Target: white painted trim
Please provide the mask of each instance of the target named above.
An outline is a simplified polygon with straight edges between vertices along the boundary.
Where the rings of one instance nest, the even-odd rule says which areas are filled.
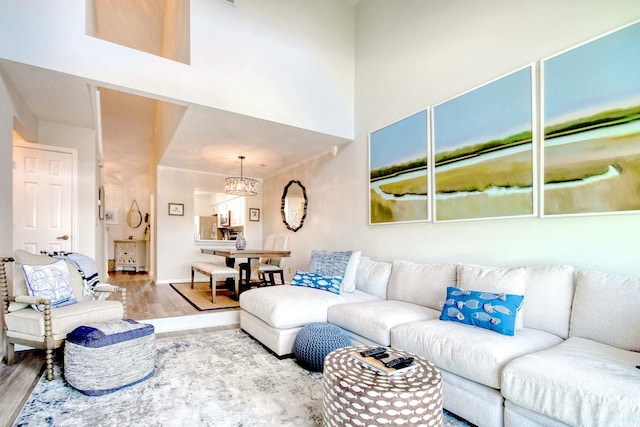
[[[238,325],[240,322],[240,309],[235,309],[231,310],[226,310],[203,314],[199,314],[190,316],[185,316],[143,320],[139,322],[151,324],[155,327],[155,333],[162,333],[188,330],[193,329],[225,326]]]

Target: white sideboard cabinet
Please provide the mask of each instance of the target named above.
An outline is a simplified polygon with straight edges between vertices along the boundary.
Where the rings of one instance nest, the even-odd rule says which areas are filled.
[[[127,270],[136,272],[141,271],[146,271],[146,241],[142,240],[114,240],[115,249],[115,267],[116,271],[123,271]]]

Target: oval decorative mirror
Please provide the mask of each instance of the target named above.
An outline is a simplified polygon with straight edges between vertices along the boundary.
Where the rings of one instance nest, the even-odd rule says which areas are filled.
[[[137,228],[141,225],[142,221],[142,215],[140,211],[136,201],[134,200],[129,211],[127,215],[127,223],[129,227],[133,228]]]
[[[283,222],[288,229],[296,232],[302,227],[307,213],[307,205],[308,201],[305,188],[298,180],[291,180],[285,187],[282,195],[281,204],[281,212]]]

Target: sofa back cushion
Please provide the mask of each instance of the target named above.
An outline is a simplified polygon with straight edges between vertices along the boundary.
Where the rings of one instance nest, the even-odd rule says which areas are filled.
[[[451,286],[455,287],[457,283],[456,274],[456,264],[418,264],[406,261],[394,260],[387,293],[388,299],[409,302],[425,306],[437,310],[441,309],[441,302],[445,301],[447,287]]]
[[[500,293],[524,296],[527,282],[527,272],[526,267],[505,268],[465,264],[459,264],[457,268],[457,281],[460,288],[472,291],[495,293]],[[524,320],[522,305],[516,316],[515,330],[520,330],[523,328]]]
[[[570,328],[569,335],[593,340],[625,350],[640,351],[640,299],[640,280],[596,271],[578,271],[577,276],[577,282],[570,322]]]
[[[387,299],[387,290],[389,279],[391,275],[392,267],[392,263],[374,261],[364,257],[363,256],[360,260],[357,272],[356,283],[356,289],[369,294],[377,296],[383,299]]]
[[[569,333],[569,323],[575,286],[574,275],[574,270],[572,266],[533,266],[528,268],[526,291],[522,310],[524,315],[524,327],[542,330],[566,339]]]

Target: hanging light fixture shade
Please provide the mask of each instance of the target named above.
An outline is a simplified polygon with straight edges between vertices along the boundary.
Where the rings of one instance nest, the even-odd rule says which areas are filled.
[[[241,172],[240,177],[227,177],[225,180],[225,193],[230,194],[244,196],[252,196],[257,195],[257,180],[251,178],[247,178],[243,176],[243,160],[246,158],[243,156],[239,156],[241,163]]]

